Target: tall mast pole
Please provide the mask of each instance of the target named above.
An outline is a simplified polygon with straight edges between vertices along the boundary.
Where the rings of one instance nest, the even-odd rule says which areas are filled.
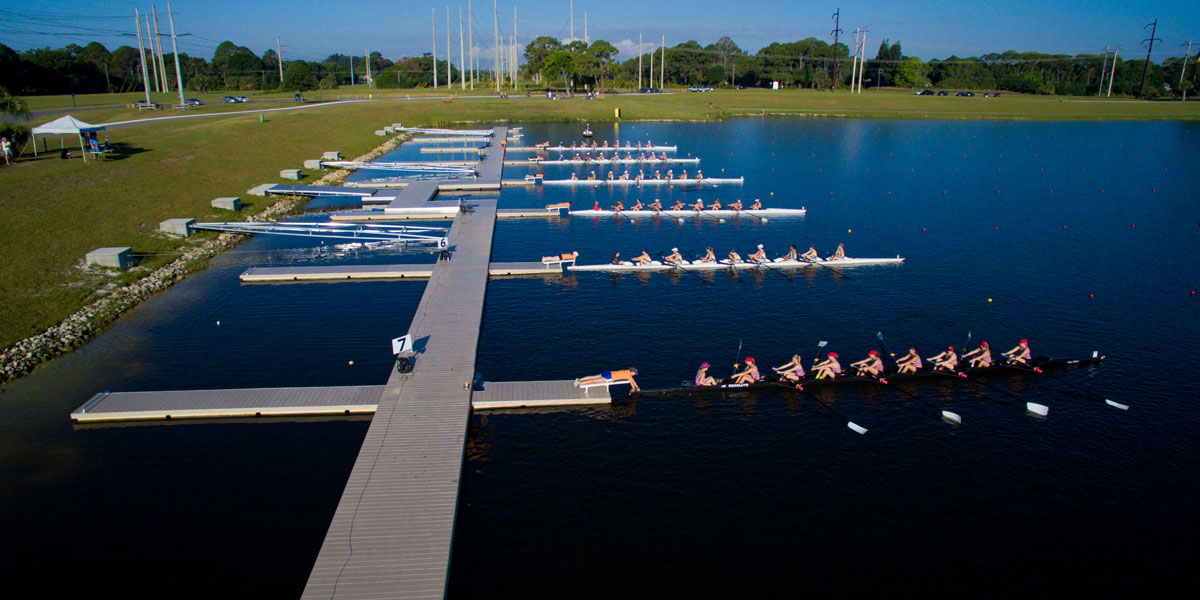
[[[638,90],[642,89],[642,76],[643,72],[642,59],[643,54],[642,39],[642,35],[643,34],[639,33],[639,42],[638,47],[639,51],[638,64]]]
[[[438,68],[436,62],[436,8],[431,8],[432,36],[432,46],[433,50],[432,54],[433,62],[432,66],[433,78],[433,82],[435,90],[438,89]]]
[[[468,0],[468,37],[471,41],[469,48],[470,89],[474,91],[475,79],[476,75],[475,70],[474,43],[473,30],[473,20],[472,1]]]
[[[353,88],[356,82],[355,81],[353,65],[353,56],[351,52],[350,59],[350,72],[351,76],[350,81],[351,88]]]
[[[459,10],[460,56],[460,86],[462,90],[466,90],[465,52],[463,34],[463,19],[462,6],[460,2]]]
[[[498,26],[498,9],[497,0],[493,0],[494,8],[494,23],[495,45],[495,65],[494,76],[497,92],[500,92],[500,42]]]
[[[1186,89],[1183,88],[1184,76],[1190,54],[1190,50],[1192,42],[1190,39],[1187,43],[1187,49],[1185,53],[1181,70],[1179,83],[1179,87],[1182,93],[1182,100],[1186,102]]]
[[[282,57],[281,50],[281,42],[279,37],[277,35],[277,63],[281,86],[283,81]],[[351,64],[352,62],[352,56],[351,58]]]
[[[834,62],[833,67],[833,90],[836,90],[838,79],[838,58],[837,53],[838,39],[841,32],[840,25],[840,8],[834,13],[833,17],[835,21],[835,27],[833,31],[834,39],[834,44],[832,48],[833,58]]]
[[[1155,36],[1156,32],[1157,20],[1156,18],[1153,23],[1147,26],[1152,26],[1152,31],[1150,37],[1142,42],[1148,42],[1148,46],[1146,60],[1143,71],[1140,87],[1139,95],[1144,96],[1151,56],[1151,52],[1155,41],[1160,41]]]
[[[651,42],[651,50],[649,53],[649,69],[648,86],[652,88],[654,85],[653,68],[654,60],[653,60],[655,52]]]
[[[171,9],[168,1],[167,6],[171,34],[172,44],[177,80],[177,86],[180,98],[180,104],[184,105],[184,84],[182,78],[176,41],[176,37]]]
[[[659,88],[663,90],[665,78],[665,34],[662,37],[661,55],[660,74],[660,84]]]
[[[139,47],[140,63],[144,82],[145,96],[145,101],[148,106],[151,102],[150,95],[150,88],[149,75],[146,69],[146,62],[142,40],[141,29],[141,17],[135,7],[135,20]]]
[[[447,76],[446,78],[448,91],[452,91],[453,83],[451,68],[452,64],[452,56],[450,43],[451,39],[450,32],[450,18],[449,7],[447,4],[446,9],[446,38]]]
[[[866,38],[867,30],[864,26],[863,30],[860,56],[859,61],[858,84],[858,93],[861,94],[862,88],[862,84],[866,46]]]
[[[1108,83],[1108,87],[1106,97],[1111,97],[1111,92],[1113,80],[1115,77],[1115,70],[1117,63],[1118,54],[1119,50],[1119,45],[1114,47],[1114,57],[1112,65]]]
[[[860,28],[856,28],[854,31],[855,37],[855,44],[852,57],[852,73],[850,83],[850,89],[851,93],[854,93],[856,78],[857,80],[858,55],[860,47],[859,41],[860,39]]]
[[[513,23],[512,46],[510,66],[512,77],[513,88],[516,89],[518,80],[518,65],[517,26],[517,7],[514,3],[513,10]]]
[[[1104,81],[1107,71],[1107,64],[1108,46],[1106,46],[1103,60],[1102,65],[1101,75],[1098,87],[1097,97],[1100,97],[1103,91],[1104,85]]]
[[[369,48],[364,50],[365,54],[366,72],[367,77],[368,89],[373,89],[373,84],[371,72],[370,55]]]
[[[147,50],[150,56],[150,68],[153,73],[153,77],[155,85],[155,90],[160,93],[163,91],[161,85],[158,66],[156,56],[154,50],[154,44],[151,38],[150,16],[148,14],[143,17],[146,25],[146,38]]]
[[[152,4],[152,9],[154,29],[154,33],[156,44],[159,67],[161,72],[162,87],[164,92],[170,92],[164,56],[162,50],[161,38],[159,30],[159,24],[157,16],[156,6]]]

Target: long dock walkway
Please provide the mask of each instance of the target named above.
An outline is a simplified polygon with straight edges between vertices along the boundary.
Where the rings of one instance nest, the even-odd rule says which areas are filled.
[[[455,249],[453,260],[439,262],[418,307],[409,331],[419,351],[411,374],[391,373],[302,598],[441,598],[445,592],[470,407],[470,383],[474,376],[476,348],[482,315],[496,208],[495,201],[480,201],[472,212],[458,216],[449,234]]]
[[[321,266],[271,267],[251,267],[238,277],[244,282],[284,282],[331,281],[384,279],[399,280],[415,280],[431,278],[438,266],[437,264],[393,264],[389,265],[343,265]],[[487,274],[492,277],[525,276],[560,276],[564,273],[561,265],[547,265],[540,262],[493,262],[488,265]]]

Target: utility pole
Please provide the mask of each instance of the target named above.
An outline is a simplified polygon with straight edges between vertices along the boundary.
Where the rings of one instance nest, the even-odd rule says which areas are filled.
[[[369,48],[364,50],[365,54],[366,72],[368,87],[369,90],[373,88],[373,84],[371,71],[370,58],[370,53]],[[449,88],[449,81],[447,84]]]
[[[570,0],[569,5],[569,10],[570,14],[569,18],[570,22],[570,40],[574,41],[575,37],[574,33],[573,16],[573,0]]]
[[[147,49],[150,55],[150,68],[153,73],[153,77],[155,84],[155,91],[161,93],[162,91],[158,66],[154,49],[154,44],[150,37],[151,33],[150,22],[150,17],[148,13],[144,18],[146,26],[146,39]]]
[[[171,34],[172,44],[177,80],[177,87],[180,98],[180,104],[184,105],[184,83],[182,78],[177,47],[175,30],[173,22],[173,17],[169,1],[167,7]]]
[[[452,72],[451,73],[452,58],[450,42],[451,38],[450,33],[450,20],[449,7],[447,4],[446,9],[446,51],[447,73],[446,79],[447,83],[447,89],[452,92],[453,85]]]
[[[651,47],[649,54],[649,68],[648,87],[653,88],[654,81],[653,72],[654,54],[655,52],[653,48],[652,43],[650,43]]]
[[[1140,88],[1139,95],[1145,97],[1145,88],[1147,81],[1148,69],[1150,62],[1151,50],[1155,41],[1163,41],[1155,37],[1157,20],[1156,18],[1152,24],[1148,24],[1143,28],[1148,27],[1152,28],[1150,37],[1142,41],[1143,44],[1148,44],[1148,48]]]
[[[495,45],[495,65],[494,76],[496,87],[496,91],[499,92],[501,88],[500,87],[500,42],[498,24],[498,9],[497,0],[493,0],[494,8],[494,23]]]
[[[1097,97],[1100,97],[1103,90],[1104,84],[1105,75],[1107,70],[1107,56],[1110,48],[1106,46],[1103,60],[1102,65],[1101,75],[1098,87]]]
[[[350,81],[351,88],[353,88],[356,82],[354,75],[353,62],[354,60],[352,54],[350,56],[350,72],[351,76]]]
[[[584,11],[584,40],[585,44],[590,44],[588,33],[588,20],[587,11]]]
[[[665,77],[665,34],[662,37],[661,53],[660,74],[660,83],[659,90],[663,89],[664,85]]]
[[[858,93],[861,94],[862,88],[862,84],[866,47],[866,35],[868,30],[864,26],[862,34],[862,51],[860,55],[860,62],[858,76]]]
[[[473,17],[472,2],[469,0],[468,5],[468,39],[472,40],[469,48],[470,88],[474,91],[475,82],[476,78],[475,67],[473,25]]]
[[[852,57],[852,71],[850,91],[854,94],[855,82],[857,77],[858,61],[858,57],[860,49],[860,28],[856,28],[854,31],[855,37],[855,42],[854,51]]]
[[[280,81],[281,86],[283,82],[282,55],[281,52],[281,42],[279,37],[277,35],[277,64],[279,73]],[[352,64],[352,57],[351,62]]]
[[[1184,79],[1184,75],[1186,71],[1187,63],[1190,56],[1190,50],[1192,42],[1190,39],[1187,43],[1187,49],[1185,53],[1180,75],[1179,85],[1182,95],[1182,100],[1186,102],[1186,90],[1183,86]]]
[[[840,28],[840,7],[834,14],[832,18],[835,20],[835,27],[831,33],[834,37],[834,43],[832,49],[834,63],[833,66],[833,78],[832,89],[835,90],[838,82],[838,65],[837,48],[839,36],[842,31]]]
[[[154,28],[154,33],[157,50],[159,68],[161,72],[162,91],[170,92],[165,62],[162,50],[161,37],[159,31],[159,24],[155,5],[152,5],[152,9]]]
[[[135,22],[137,31],[137,35],[139,47],[140,63],[144,82],[145,100],[147,106],[151,105],[149,75],[146,69],[146,62],[142,40],[141,29],[141,17],[135,7]]]
[[[434,88],[438,90],[438,70],[436,62],[436,8],[431,8],[432,36],[432,56],[433,62],[432,67]]]
[[[514,4],[512,44],[512,51],[510,65],[510,70],[512,74],[512,81],[514,90],[518,88],[518,61],[519,57],[517,37],[517,6]]]
[[[460,84],[461,90],[466,90],[465,67],[465,58],[463,34],[463,19],[462,6],[460,2],[459,11],[460,48]]]
[[[1119,45],[1115,46],[1113,51],[1114,57],[1108,82],[1108,87],[1106,97],[1111,97],[1111,92],[1113,80],[1115,77],[1115,70],[1117,65],[1117,61],[1119,49]]]
[[[642,89],[642,75],[643,71],[642,60],[643,53],[642,42],[642,35],[643,34],[639,33],[639,42],[638,47],[639,51],[638,64],[638,90]]]

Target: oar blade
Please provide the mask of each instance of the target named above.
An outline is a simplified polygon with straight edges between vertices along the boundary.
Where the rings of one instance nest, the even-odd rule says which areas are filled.
[[[961,416],[956,413],[947,410],[943,410],[941,413],[943,420],[956,425],[961,425],[962,421]]]
[[[1048,415],[1049,407],[1045,405],[1033,402],[1027,402],[1026,405],[1027,411],[1028,411],[1041,416],[1045,416]]]
[[[1105,403],[1113,407],[1117,408],[1121,410],[1128,410],[1129,406],[1124,404],[1118,403],[1109,399],[1105,399]]]
[[[867,433],[868,429],[857,424],[851,421],[847,422],[847,426],[852,430],[861,435]]]

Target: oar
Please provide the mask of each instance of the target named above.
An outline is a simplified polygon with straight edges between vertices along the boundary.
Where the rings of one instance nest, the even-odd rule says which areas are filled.
[[[825,405],[809,391],[803,388],[803,384],[786,384],[781,380],[770,382],[770,384],[785,388],[793,389],[799,393],[806,394],[815,402],[828,410],[831,416],[846,421],[847,427],[860,434],[864,434],[869,430],[857,424],[847,418],[846,416],[830,406]]]
[[[781,269],[774,267],[769,264],[770,260],[769,259],[765,259],[757,263],[759,266],[779,274],[789,281],[794,281],[793,276],[788,274]]]
[[[706,215],[714,219],[719,223],[725,223],[726,221],[725,219],[701,209],[696,212]]]
[[[961,424],[962,421],[961,416],[954,412],[942,409],[931,402],[899,387],[893,387],[910,398],[917,400],[940,412],[943,419],[954,424]],[[894,354],[891,353],[887,346],[881,331],[879,331],[876,336],[881,346],[882,350],[893,358],[893,364],[895,364]],[[885,386],[889,383],[881,377],[877,380]]]
[[[1095,399],[1103,400],[1107,404],[1115,408],[1123,410],[1129,410],[1129,405],[1118,403],[1088,390],[1082,387],[1045,372],[1039,368],[1010,361],[1006,363],[1008,366],[1029,372],[1035,372],[1060,382],[1081,392]]]
[[[1005,395],[1018,402],[1024,401],[1021,397],[1007,390],[1002,389],[977,379],[970,380],[987,388]],[[1043,416],[1048,416],[1049,407],[1039,403],[1025,401],[1027,411]],[[965,373],[960,375],[966,377]]]
[[[739,339],[739,344],[736,358],[733,367],[736,373],[737,368],[740,363],[740,356],[742,349],[742,341],[743,340]]]
[[[805,262],[826,268],[832,271],[842,277],[846,279],[852,278],[842,270],[824,264],[825,261],[821,261],[819,258],[811,261],[805,261]]]
[[[711,287],[712,283],[698,272],[693,271],[690,269],[686,269],[681,265],[675,265],[675,269],[681,272],[689,274],[694,276],[701,280],[702,283],[707,287]],[[695,264],[694,254],[689,249],[687,252],[690,263]]]

